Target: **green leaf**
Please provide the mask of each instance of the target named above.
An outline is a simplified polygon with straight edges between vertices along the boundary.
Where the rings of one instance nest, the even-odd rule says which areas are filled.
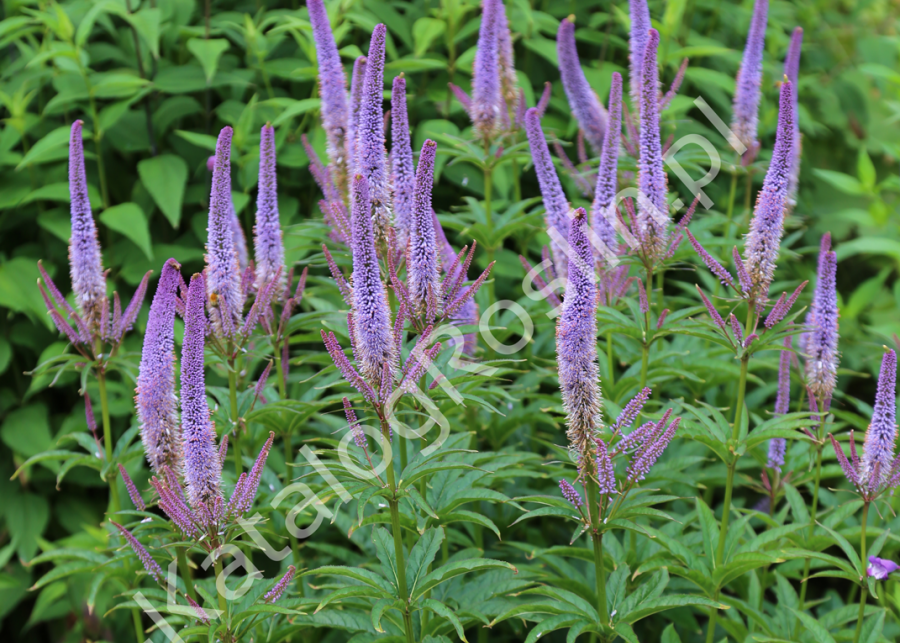
[[[433,611],[438,615],[450,622],[453,626],[461,640],[466,643],[468,642],[465,636],[462,624],[454,611],[444,604],[434,599],[428,598],[423,601],[424,607]]]
[[[446,23],[442,20],[426,17],[417,19],[413,26],[412,32],[415,45],[414,54],[417,57],[421,57],[428,49],[434,40],[443,34],[446,28]]]
[[[230,41],[226,39],[210,39],[206,40],[199,38],[195,38],[188,41],[187,46],[188,50],[198,59],[203,69],[208,84],[211,83],[216,74],[220,58],[230,47]]]
[[[794,608],[789,608],[794,615],[800,620],[807,632],[813,635],[814,640],[818,643],[836,643],[834,637],[815,619],[805,612],[802,612]]]
[[[723,610],[730,609],[727,605],[701,596],[681,595],[666,595],[649,601],[644,602],[626,616],[624,620],[630,624],[634,623],[652,614],[674,608],[687,606],[708,607]]]
[[[176,130],[175,133],[190,143],[204,149],[215,152],[217,140],[216,137],[206,134],[202,134],[184,130]]]
[[[814,168],[813,172],[816,176],[843,193],[855,196],[863,195],[866,192],[864,187],[857,178],[840,172],[818,168]]]
[[[703,540],[704,548],[709,566],[715,568],[715,558],[720,537],[718,524],[713,513],[700,496],[696,496],[695,503],[701,528],[701,533]]]
[[[413,596],[419,582],[428,572],[428,567],[433,561],[443,542],[445,535],[442,526],[424,531],[410,552],[406,564],[406,582],[409,593]]]
[[[130,240],[142,250],[149,260],[154,258],[151,246],[149,229],[146,217],[142,209],[137,204],[128,202],[114,206],[104,211],[99,218],[109,228],[118,232]]]
[[[508,562],[490,559],[482,559],[470,559],[451,562],[431,572],[420,581],[419,590],[412,598],[417,599],[430,589],[457,576],[476,571],[506,569],[518,573],[517,569]]]
[[[180,156],[168,155],[162,155],[140,161],[137,165],[139,175],[144,186],[172,226],[177,229],[181,220],[183,198],[188,177],[188,170],[186,162]]]
[[[811,518],[805,501],[796,488],[792,485],[785,483],[784,486],[786,498],[790,506],[796,522],[807,526],[811,520]]]
[[[866,191],[871,192],[875,185],[876,179],[876,170],[864,146],[860,146],[857,164],[857,173],[859,180]]]
[[[48,416],[48,409],[42,405],[30,405],[10,412],[0,428],[0,439],[14,452],[24,456],[30,458],[50,449],[52,441]]]
[[[837,545],[843,550],[852,567],[856,569],[860,577],[865,577],[865,570],[856,551],[843,536],[823,523],[817,521],[817,524],[828,532],[834,540]]]

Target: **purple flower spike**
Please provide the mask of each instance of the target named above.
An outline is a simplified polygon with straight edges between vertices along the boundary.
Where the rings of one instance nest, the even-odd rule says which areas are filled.
[[[640,145],[638,165],[638,231],[641,238],[644,252],[650,259],[657,259],[663,256],[667,250],[667,230],[669,219],[667,197],[667,179],[663,166],[659,127],[657,49],[659,42],[659,33],[651,28],[648,35],[646,47],[643,56],[641,78]]]
[[[115,342],[120,342],[125,333],[130,331],[141,309],[146,293],[150,275],[153,271],[148,271],[144,276],[138,286],[129,304],[124,313],[119,316],[114,317],[114,321],[111,339]],[[116,294],[116,302],[118,302],[118,297]]]
[[[645,387],[626,405],[611,427],[612,432],[620,431],[630,426],[634,421],[643,408],[645,403],[652,391],[650,387]]]
[[[741,290],[742,293],[746,295],[749,294],[752,288],[752,283],[745,266],[736,246],[735,246],[732,253]]]
[[[646,314],[649,313],[649,305],[646,290],[643,283],[642,279],[638,278],[637,281],[638,286],[639,302],[639,309],[642,314]]]
[[[895,572],[900,571],[900,566],[892,561],[876,557],[877,556],[869,556],[869,564],[867,568],[867,575],[878,580],[886,580],[890,574]]]
[[[733,105],[732,129],[737,137],[747,148],[747,153],[754,156],[759,144],[757,140],[758,113],[763,66],[763,54],[767,22],[768,0],[756,0],[741,65],[738,73]]]
[[[437,144],[431,140],[426,140],[421,150],[417,167],[407,262],[409,295],[414,306],[416,306],[415,314],[420,315],[425,311],[429,297],[436,297],[441,293],[439,260],[436,236],[433,220],[432,201],[432,192]],[[440,315],[441,302],[437,301],[439,310],[433,311],[435,317]]]
[[[358,172],[358,136],[360,107],[362,102],[362,97],[366,74],[367,58],[363,56],[358,56],[354,63],[351,79],[350,94],[350,113],[348,121],[347,151],[349,174],[352,178]]]
[[[134,483],[121,463],[118,463],[118,469],[125,485],[130,498],[135,508],[142,512],[145,508],[145,504],[141,495],[137,489]]]
[[[662,454],[674,436],[680,422],[680,418],[675,418],[669,425],[667,429],[660,434],[657,430],[655,438],[651,444],[649,441],[641,448],[636,456],[630,463],[626,474],[629,482],[634,482],[643,480],[657,460]]]
[[[406,98],[406,84],[403,73],[393,79],[391,102],[391,124],[392,130],[391,168],[393,193],[394,220],[398,246],[402,251],[406,246],[411,225],[415,179]]]
[[[629,0],[629,8],[631,27],[629,42],[629,51],[630,91],[633,104],[637,106],[641,103],[642,62],[648,37],[648,32],[652,28],[649,10],[646,0]]]
[[[724,331],[726,326],[724,321],[714,306],[699,287],[697,285],[697,289],[706,308],[712,320],[718,327]]]
[[[781,351],[779,365],[778,388],[774,411],[775,415],[782,415],[789,412],[790,396],[790,367],[792,354],[790,350],[792,337],[788,336],[784,342],[785,349]],[[772,438],[769,443],[767,467],[780,472],[785,460],[786,442],[785,438]]]
[[[185,596],[189,605],[194,611],[198,619],[205,625],[210,625],[211,622],[204,609],[193,599],[189,595]]]
[[[473,68],[472,95],[472,102],[471,116],[478,139],[488,142],[499,125],[498,120],[501,99],[498,32],[499,17],[502,7],[498,8],[498,0],[484,0],[482,17]]]
[[[109,521],[120,531],[135,553],[147,572],[153,579],[159,583],[163,583],[164,575],[163,570],[144,547],[129,530],[114,521]]]
[[[275,133],[273,127],[268,123],[261,129],[260,154],[256,223],[254,230],[254,250],[257,291],[261,291],[280,268],[279,291],[283,291],[286,283],[286,272],[284,266],[284,249],[278,209],[277,192]]]
[[[241,275],[230,223],[232,205],[231,198],[230,151],[233,132],[231,127],[227,126],[219,133],[216,150],[216,160],[213,174],[209,213],[205,279],[206,283],[210,317],[214,331],[219,337],[231,337],[240,325],[240,315],[243,304],[240,287]]]
[[[792,139],[793,120],[792,107],[794,89],[790,81],[782,84],[780,97],[779,116],[775,145],[771,162],[758,197],[745,246],[745,266],[751,281],[750,300],[760,305],[766,302],[770,285],[773,279],[784,227],[784,217],[790,173],[793,162]]]
[[[357,171],[367,179],[369,196],[373,207],[372,215],[376,236],[379,240],[386,240],[391,220],[391,191],[385,166],[386,162],[383,103],[383,96],[386,30],[384,24],[378,24],[373,31],[366,66],[366,75],[361,99],[357,137]]]
[[[264,602],[273,603],[279,600],[284,593],[294,577],[296,569],[293,565],[290,565],[287,571],[271,590],[264,595],[263,598]]]
[[[367,437],[365,433],[360,426],[356,415],[348,398],[344,397],[342,401],[346,418],[352,434],[355,444],[360,448],[365,450],[368,446]]]
[[[99,324],[102,311],[107,308],[106,285],[96,227],[92,215],[88,194],[88,187],[85,168],[82,134],[83,121],[77,120],[72,124],[69,148],[69,188],[71,203],[71,233],[69,253],[72,288],[75,293],[77,306],[87,324],[95,328]]]
[[[350,115],[347,100],[346,79],[323,0],[308,0],[309,17],[313,33],[318,61],[318,75],[320,92],[322,100],[321,113],[323,124],[327,137],[329,159],[338,171],[337,183],[340,187],[347,176],[346,159],[346,137]]]
[[[731,327],[732,333],[736,342],[739,346],[743,344],[743,333],[739,322],[733,313],[729,317],[729,322]]]
[[[794,121],[793,128],[794,162],[792,168],[789,190],[788,202],[791,207],[795,205],[798,185],[801,155],[801,137],[799,127],[799,115],[797,106],[799,93],[795,91],[793,99],[793,111]],[[803,31],[802,27],[796,27],[793,31],[788,52],[785,61],[784,74],[791,83],[797,88],[800,58],[803,38]]]
[[[169,259],[163,267],[157,289],[151,304],[143,346],[135,397],[137,411],[146,458],[152,470],[159,474],[165,465],[177,472],[181,472],[183,455],[181,429],[178,419],[175,379],[174,322],[176,311],[176,292],[181,282],[180,265],[173,259]]]
[[[206,397],[204,367],[204,344],[207,320],[203,308],[204,278],[196,273],[191,279],[187,296],[181,370],[181,395],[182,427],[184,447],[184,478],[186,483],[188,499],[196,511],[202,508],[212,509],[217,500],[221,500],[221,466],[215,442],[216,435]]]
[[[897,359],[894,350],[888,350],[883,357],[878,382],[872,420],[866,432],[862,465],[863,477],[871,483],[879,485],[887,480],[892,473],[893,455],[897,432],[896,421],[896,383]]]
[[[597,361],[596,328],[597,287],[594,281],[593,256],[586,234],[587,220],[584,208],[577,208],[569,232],[569,241],[573,254],[570,262],[563,309],[557,325],[558,374],[564,408],[567,415],[567,435],[573,454],[583,459],[589,457],[596,448],[594,438],[601,424],[599,413],[601,402]]]
[[[820,266],[811,311],[814,321],[813,329],[808,335],[805,347],[807,384],[811,392],[821,398],[830,397],[836,385],[839,356],[838,349],[838,314],[836,284],[836,254],[828,250],[820,260]]]
[[[581,497],[577,490],[567,481],[562,478],[559,483],[559,486],[563,496],[567,501],[577,508],[583,506],[583,502]]]
[[[586,138],[597,154],[603,151],[606,137],[607,116],[596,94],[588,83],[581,66],[576,47],[574,18],[571,14],[567,20],[561,20],[557,35],[557,48],[559,67],[563,86],[570,106],[583,131]]]
[[[246,236],[236,212],[232,201],[230,210],[229,225],[231,230],[236,256],[237,254],[239,268],[242,273],[246,270],[249,264],[249,257]]]
[[[540,122],[540,116],[535,108],[530,108],[525,115],[526,130],[532,157],[546,211],[545,217],[551,240],[552,254],[557,274],[562,278],[566,277],[568,260],[560,242],[570,236],[569,205],[558,178]]]
[[[270,360],[267,364],[264,370],[260,376],[254,388],[254,395],[255,399],[259,399],[262,397],[262,393],[266,385],[274,362]],[[227,434],[223,437],[227,438]]]
[[[622,79],[618,72],[612,73],[607,124],[602,148],[601,157],[591,211],[591,228],[612,253],[616,250],[616,236],[614,225],[616,219],[614,209],[616,203],[617,183],[617,167],[621,133]]]
[[[689,230],[684,230],[692,246],[707,267],[721,282],[724,286],[733,286],[733,279],[730,273],[714,258],[707,252],[695,237],[691,234]]]
[[[243,484],[236,486],[235,491],[230,502],[233,511],[240,515],[246,514],[252,507],[254,501],[257,494],[263,470],[274,440],[274,432],[270,432],[267,440],[264,444],[260,452],[256,461],[244,480]]]
[[[617,491],[613,465],[605,441],[597,439],[597,447],[596,468],[599,487],[599,493],[605,495],[615,495]]]
[[[363,377],[375,388],[380,384],[383,366],[386,361],[395,365],[396,357],[393,348],[390,312],[384,285],[381,280],[380,269],[376,252],[372,219],[369,214],[371,207],[368,182],[363,175],[357,175],[353,181],[353,199],[354,209],[352,217],[353,234],[352,243],[353,271],[353,311],[357,321],[355,343],[359,353],[359,364]]]
[[[828,434],[839,463],[845,476],[849,482],[859,489],[862,485],[862,481],[860,477],[858,468],[847,460],[842,448],[832,434]],[[853,433],[851,430],[851,445],[853,445]]]

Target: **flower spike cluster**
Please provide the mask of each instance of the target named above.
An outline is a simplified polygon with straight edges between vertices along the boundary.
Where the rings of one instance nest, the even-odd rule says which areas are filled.
[[[641,106],[642,64],[651,23],[648,5],[646,0],[629,0],[629,9],[631,28],[629,42],[629,60],[630,90],[632,101],[635,106]]]
[[[210,200],[205,277],[210,319],[215,334],[219,337],[231,338],[239,327],[243,300],[241,293],[241,275],[230,222],[232,206],[231,196],[230,155],[233,130],[227,126],[221,130],[217,142]]]
[[[589,85],[582,69],[576,48],[574,16],[570,15],[567,19],[561,21],[557,35],[557,50],[561,79],[570,106],[588,142],[598,155],[604,149],[608,117],[596,94]],[[618,148],[618,139],[614,143]]]
[[[502,4],[499,8],[497,0],[484,0],[482,16],[473,69],[471,108],[471,116],[477,136],[484,141],[489,141],[498,126],[499,106],[501,99],[498,32],[500,19],[499,14],[503,11]]]
[[[757,140],[758,112],[761,88],[765,34],[767,24],[768,0],[756,0],[743,56],[737,79],[733,108],[732,130],[747,150],[744,154],[745,163],[753,160],[760,146]]]
[[[900,483],[900,456],[895,456],[894,451],[897,433],[896,420],[896,383],[897,361],[896,353],[892,350],[888,350],[883,357],[878,382],[872,419],[866,432],[863,456],[861,460],[857,457],[853,433],[850,433],[851,461],[848,461],[843,449],[833,435],[829,435],[840,465],[847,479],[867,501],[872,501],[884,492],[895,489]]]
[[[622,79],[618,72],[612,72],[607,123],[591,210],[591,228],[612,253],[616,246],[616,236],[614,225],[616,218],[615,207],[616,203],[619,143],[621,136]]]
[[[398,246],[402,249],[406,247],[411,225],[415,179],[406,97],[406,83],[403,73],[393,79],[391,99],[391,177],[393,189],[394,222]]]
[[[443,306],[440,282],[440,267],[432,206],[432,192],[437,144],[431,140],[426,140],[421,150],[417,167],[411,217],[410,238],[407,254],[408,286],[410,299],[415,307],[414,314],[421,315],[431,306],[429,321],[440,314]]]
[[[152,471],[159,475],[165,465],[177,472],[181,471],[183,459],[181,428],[178,416],[175,383],[174,321],[176,313],[177,290],[181,283],[180,266],[174,259],[169,259],[163,267],[157,289],[151,304],[144,340],[135,397],[138,418],[146,457]]]
[[[794,87],[789,81],[781,86],[778,125],[776,132],[776,140],[771,162],[758,197],[745,246],[744,263],[750,282],[749,300],[760,306],[767,301],[769,288],[773,279],[784,227],[784,217],[793,162],[793,103]]]
[[[276,168],[275,132],[273,127],[268,123],[261,129],[260,142],[260,155],[256,223],[254,230],[254,250],[257,291],[262,291],[280,269],[280,277],[277,282],[282,291],[286,285],[286,273],[284,267],[284,249],[278,209]]]

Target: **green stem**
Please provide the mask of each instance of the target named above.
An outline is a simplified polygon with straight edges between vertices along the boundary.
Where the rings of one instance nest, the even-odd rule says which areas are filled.
[[[603,625],[609,625],[609,618],[607,607],[605,568],[603,557],[602,535],[600,531],[599,500],[599,492],[597,488],[597,484],[593,479],[589,479],[587,485],[589,504],[588,508],[592,531],[591,536],[593,543],[598,614]]]
[[[234,459],[236,476],[240,476],[242,469],[242,465],[240,443],[240,428],[238,424],[239,415],[237,397],[237,390],[236,373],[234,361],[230,359],[229,364],[228,378],[231,418],[233,426],[233,436],[232,443],[234,451]]]
[[[214,562],[214,578],[216,582],[216,592],[218,599],[218,605],[219,609],[222,613],[222,622],[229,623],[229,619],[227,618],[228,612],[228,607],[225,595],[218,591],[218,579],[223,572],[221,558],[217,557]],[[230,639],[230,634],[226,634],[226,641]]]
[[[105,372],[100,368],[97,375],[100,400],[104,439],[105,456],[107,463],[112,463],[113,457],[113,442],[111,432],[111,428]],[[107,475],[108,482],[110,487],[110,513],[116,513],[121,509],[116,478],[117,468],[110,466]]]
[[[494,261],[495,249],[493,245],[492,197],[492,175],[493,169],[492,165],[485,165],[484,171],[485,220],[490,238],[489,246],[486,250],[487,265]],[[495,302],[495,292],[494,279],[490,278],[486,284],[489,302]]]
[[[141,615],[140,610],[136,608],[132,608],[131,612],[132,612],[134,627],[137,643],[144,643],[145,639],[144,632],[141,620]]]
[[[283,400],[287,399],[287,385],[281,363],[281,346],[280,342],[275,342],[273,346],[274,362],[274,367],[277,372],[277,379],[280,398]],[[286,337],[283,341],[287,341]]]
[[[736,194],[737,178],[737,172],[735,167],[735,171],[733,171],[730,186],[726,215],[727,220],[724,238],[727,243],[730,238],[731,231],[733,220],[734,207]]]
[[[187,559],[185,547],[177,547],[176,550],[177,562],[178,568],[188,594],[192,600],[197,601],[197,595],[193,584],[191,571]]]
[[[860,559],[864,566],[866,559],[866,538],[867,522],[869,506],[869,501],[864,502],[861,526]],[[853,643],[858,643],[862,628],[864,618],[864,614],[867,596],[867,586],[863,585],[861,591],[858,618],[854,636]]]
[[[511,163],[513,178],[514,197],[517,202],[521,201],[522,197],[520,177],[520,169],[517,161],[512,159]]]
[[[811,508],[811,519],[807,539],[808,543],[813,538],[817,517],[822,465],[822,441],[824,437],[825,417],[824,412],[821,417],[820,425],[817,430],[817,438],[819,442],[816,446],[816,466],[814,482],[813,498]],[[803,578],[804,580],[801,585],[799,600],[799,609],[801,612],[805,610],[805,601],[809,583],[805,581],[809,575],[811,564],[811,559],[807,558],[804,564]],[[795,628],[795,639],[799,634],[800,622],[798,618]]]
[[[715,607],[711,607],[710,610],[708,626],[708,630],[706,639],[706,643],[714,643],[715,629],[718,611]],[[715,597],[716,601],[718,598],[718,592],[716,592]]]
[[[407,643],[415,643],[411,614],[409,608],[409,596],[406,581],[406,568],[400,521],[399,502],[397,498],[397,490],[393,465],[391,461],[387,467],[386,474],[391,495],[389,499],[389,505],[391,516],[391,528],[397,564],[397,577],[401,599],[404,605],[403,614],[405,636]],[[389,444],[390,430],[386,421],[382,421],[382,438],[385,443],[386,451]]]

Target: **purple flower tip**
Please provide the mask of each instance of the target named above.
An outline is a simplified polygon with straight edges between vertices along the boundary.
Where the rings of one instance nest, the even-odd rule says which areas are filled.
[[[607,116],[596,94],[588,83],[581,66],[576,47],[574,17],[569,15],[569,18],[561,21],[557,35],[557,49],[560,73],[564,89],[570,106],[584,133],[586,139],[598,154],[604,149],[605,132],[607,124]]]
[[[892,561],[874,556],[868,557],[869,563],[867,570],[867,575],[878,580],[886,580],[890,574],[895,572],[900,571],[900,566]]]
[[[279,217],[277,190],[275,136],[274,128],[267,123],[261,130],[260,143],[260,158],[256,220],[254,231],[254,249],[257,292],[261,291],[280,267],[279,292],[285,289],[286,273],[284,267],[284,249]]]

